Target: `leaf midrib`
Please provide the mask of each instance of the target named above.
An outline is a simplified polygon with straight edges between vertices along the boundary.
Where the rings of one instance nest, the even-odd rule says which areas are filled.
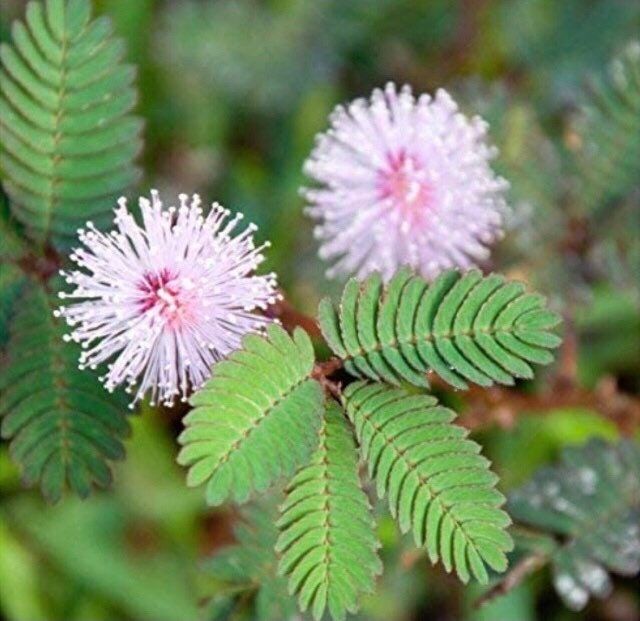
[[[393,463],[401,459],[406,465],[409,473],[414,472],[416,475],[421,485],[424,485],[430,495],[431,501],[437,501],[442,509],[443,515],[447,514],[453,522],[456,529],[460,531],[467,542],[467,545],[472,545],[482,559],[474,540],[468,535],[460,522],[452,514],[450,509],[453,505],[446,505],[440,497],[440,494],[433,491],[429,483],[418,470],[417,466],[406,457],[406,451],[396,449],[392,439],[390,440],[387,434],[375,423],[371,421],[365,409],[361,407],[354,406],[354,409],[362,415],[365,422],[373,428],[375,433],[382,436],[385,446],[392,448],[396,456]],[[437,550],[439,558],[441,556],[439,550]],[[389,475],[393,467],[392,465],[389,471]],[[345,402],[345,410],[347,405]],[[388,493],[388,486],[386,486]]]
[[[467,336],[473,339],[480,334],[492,335],[500,333],[511,334],[524,328],[515,326],[499,327],[493,326],[485,329],[471,330],[438,334],[432,332],[422,335],[415,335],[408,339],[397,339],[384,343],[379,341],[371,348],[360,347],[357,352],[347,351],[347,355],[343,357],[343,360],[352,360],[359,357],[366,356],[372,353],[380,352],[385,349],[390,348],[399,350],[402,346],[406,345],[415,347],[419,342],[434,343],[440,339],[452,340],[461,336]]]
[[[233,442],[229,449],[222,455],[217,464],[213,470],[216,470],[226,464],[241,444],[248,439],[275,408],[276,408],[292,394],[295,390],[305,382],[312,379],[308,376],[304,376],[293,384],[284,392],[279,395],[276,399],[272,401],[272,404],[263,410],[260,415],[253,420],[253,424],[249,425],[241,434],[239,438]],[[211,391],[216,393],[217,390]]]
[[[67,92],[67,77],[66,62],[68,51],[69,42],[66,29],[66,11],[67,7],[65,7],[65,27],[61,42],[61,57],[58,67],[60,71],[60,84],[58,90],[58,95],[57,108],[55,112],[55,124],[53,134],[52,160],[51,185],[51,194],[49,198],[49,209],[47,210],[45,234],[48,236],[51,229],[51,225],[55,208],[59,203],[59,199],[56,192],[56,188],[62,180],[57,171],[60,164],[61,156],[58,152],[60,142],[62,138],[62,133],[60,129],[64,113],[63,103]]]

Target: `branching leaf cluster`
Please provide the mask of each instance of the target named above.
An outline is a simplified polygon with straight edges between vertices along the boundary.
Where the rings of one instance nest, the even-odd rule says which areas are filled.
[[[320,329],[342,372],[330,377],[320,372],[311,338],[299,327],[291,334],[274,324],[262,335],[248,335],[241,348],[215,367],[212,379],[191,398],[192,410],[185,418],[179,461],[189,468],[188,485],[204,485],[208,504],[243,503],[285,479],[287,492],[277,512],[252,510],[236,531],[238,544],[211,562],[210,571],[224,582],[251,582],[261,619],[284,618],[294,611],[283,590],[296,596],[300,608],[318,619],[327,611],[337,620],[357,610],[361,594],[371,592],[382,569],[366,478],[386,502],[402,533],[411,533],[416,545],[462,580],[488,581],[490,572],[504,572],[512,545],[504,499],[482,450],[455,421],[455,414],[428,393],[435,376],[457,390],[534,378],[533,364],[549,364],[560,341],[555,331],[560,319],[541,296],[498,274],[447,271],[430,283],[403,268],[385,285],[378,274],[346,283],[338,307],[324,299],[318,313]],[[100,228],[118,197],[141,176],[134,162],[142,147],[141,120],[131,114],[137,100],[135,68],[123,62],[124,48],[107,17],[92,19],[90,0],[48,0],[27,3],[24,20],[13,24],[10,43],[0,45],[0,107],[2,194],[0,198],[0,349],[1,433],[27,484],[40,486],[46,499],[57,501],[67,487],[84,498],[95,487],[110,484],[110,462],[122,458],[128,427],[122,395],[105,393],[94,376],[78,371],[76,346],[62,339],[63,329],[52,313],[56,274],[79,226],[92,219]],[[591,442],[583,448],[567,450],[559,467],[541,470],[527,486],[511,495],[506,509],[527,531],[517,531],[517,542],[551,563],[557,591],[570,608],[581,609],[591,595],[604,596],[610,590],[610,572],[633,576],[640,568],[640,455],[636,444]],[[598,226],[605,212],[613,223],[638,198],[640,175],[640,45],[634,41],[594,86],[572,131],[563,163],[570,162],[571,214]],[[554,207],[562,190],[557,183],[539,192],[538,201]],[[549,170],[526,175],[527,194],[534,194]],[[619,245],[628,256],[638,254],[638,235]]]
[[[331,377],[320,377],[309,335],[298,327],[290,337],[280,325],[270,325],[265,336],[245,336],[243,347],[213,369],[213,376],[192,399],[193,410],[186,416],[179,462],[190,467],[188,479],[191,485],[205,484],[207,501],[216,506],[228,500],[243,502],[285,477],[290,478],[277,522],[280,533],[275,544],[280,574],[287,576],[289,592],[297,596],[301,608],[319,619],[327,609],[335,620],[357,610],[359,595],[373,590],[375,578],[382,570],[371,509],[358,468],[362,459],[380,498],[385,498],[402,532],[411,531],[417,545],[425,548],[432,562],[439,561],[462,580],[488,581],[489,571],[505,571],[512,542],[506,530],[511,520],[502,508],[505,499],[495,488],[498,479],[465,428],[453,424],[456,414],[425,392],[432,373],[462,390],[471,382],[489,386],[496,382],[511,384],[519,377],[532,377],[531,363],[548,363],[559,339],[552,331],[560,318],[546,308],[543,297],[527,292],[523,285],[496,275],[482,276],[479,271],[444,273],[431,284],[403,269],[384,287],[379,276],[346,283],[339,309],[324,299],[318,313],[322,334],[351,379],[339,386]]]

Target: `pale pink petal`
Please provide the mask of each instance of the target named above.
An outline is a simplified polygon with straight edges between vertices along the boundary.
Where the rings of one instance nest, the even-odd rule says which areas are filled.
[[[180,207],[164,209],[157,192],[152,191],[151,200],[139,198],[143,225],[138,224],[126,207],[126,199],[121,199],[115,213],[115,229],[108,233],[99,232],[91,223],[78,233],[83,246],[73,251],[71,258],[80,269],[62,273],[67,283],[76,286],[71,292],[60,292],[60,297],[70,302],[56,311],[74,329],[67,338],[82,344],[80,367],[95,368],[105,362],[107,371],[102,380],[109,391],[124,383],[130,391],[136,384],[134,403],[150,393],[152,402],[173,403],[177,395],[186,398],[189,391],[198,387],[211,376],[211,365],[239,346],[244,334],[262,330],[270,320],[254,311],[273,303],[277,299],[275,274],[252,275],[264,258],[262,252],[267,244],[256,248],[253,241],[254,224],[236,233],[242,214],[229,218],[231,212],[214,203],[205,215],[198,196],[180,195]]]
[[[401,266],[408,265],[430,280],[449,267],[467,268],[487,258],[490,245],[501,237],[506,205],[504,195],[508,183],[491,171],[490,162],[497,152],[486,143],[487,124],[478,117],[470,119],[459,112],[456,104],[445,91],[439,90],[433,99],[426,95],[415,98],[407,85],[399,91],[391,82],[384,90],[376,89],[369,100],[359,99],[346,106],[338,106],[330,118],[330,130],[318,136],[315,147],[303,170],[317,184],[303,192],[308,202],[307,213],[319,222],[314,232],[320,241],[320,257],[333,263],[326,275],[363,276],[377,269],[387,281]]]

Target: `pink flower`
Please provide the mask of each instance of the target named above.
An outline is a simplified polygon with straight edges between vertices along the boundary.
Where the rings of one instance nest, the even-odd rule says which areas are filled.
[[[115,212],[116,229],[107,234],[100,232],[90,223],[78,234],[84,247],[74,250],[70,257],[81,269],[61,274],[76,288],[70,293],[61,292],[59,297],[74,300],[69,305],[60,307],[55,315],[64,317],[73,330],[66,338],[83,344],[79,368],[107,363],[107,372],[102,379],[108,391],[125,382],[129,391],[138,383],[134,403],[150,391],[152,400],[171,405],[178,394],[185,398],[189,390],[197,388],[210,376],[212,364],[239,346],[243,335],[262,329],[270,319],[253,312],[272,303],[277,299],[275,274],[251,275],[263,260],[262,251],[268,244],[255,248],[252,235],[256,228],[252,223],[240,233],[232,236],[243,214],[228,219],[230,212],[215,203],[205,217],[200,206],[200,198],[195,194],[189,204],[187,195],[180,195],[180,207],[164,209],[156,191],[151,191],[151,201],[141,197],[142,226],[137,224],[122,198]]]
[[[486,143],[487,124],[478,117],[469,119],[459,112],[456,104],[444,90],[439,90],[433,100],[428,94],[415,98],[407,85],[398,92],[394,84],[388,83],[384,91],[375,89],[369,101],[360,98],[346,106],[338,106],[330,116],[331,129],[318,136],[314,150],[305,165],[305,173],[318,184],[303,193],[309,203],[308,214],[319,221],[315,234],[321,240],[320,257],[335,262],[327,272],[328,276],[357,274],[360,278],[377,269],[388,280],[400,266],[409,265],[430,280],[449,267],[467,268],[488,257],[489,245],[501,237],[507,183],[493,173],[489,163],[497,151]]]

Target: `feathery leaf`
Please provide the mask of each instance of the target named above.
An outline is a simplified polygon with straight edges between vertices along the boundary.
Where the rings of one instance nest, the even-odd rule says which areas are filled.
[[[505,529],[510,523],[509,516],[500,508],[505,499],[494,487],[498,477],[489,470],[489,461],[479,454],[481,447],[467,438],[468,431],[452,423],[456,413],[437,404],[436,398],[422,394],[412,394],[403,389],[363,381],[350,384],[344,392],[346,411],[355,428],[362,454],[368,465],[369,473],[376,482],[379,497],[387,496],[391,512],[398,522],[402,533],[412,530],[416,545],[425,546],[433,564],[441,559],[447,572],[453,568],[464,583],[473,575],[482,583],[488,580],[485,564],[497,571],[504,571],[507,564],[505,553],[512,549],[512,541]]]
[[[302,468],[289,484],[278,525],[281,531],[275,550],[281,554],[279,572],[289,576],[289,592],[298,594],[301,611],[311,610],[314,618],[318,621],[327,607],[334,620],[344,619],[347,612],[357,612],[359,593],[372,591],[375,577],[382,569],[377,553],[378,544],[375,535],[375,527],[369,502],[360,485],[357,454],[352,434],[338,405],[332,401],[327,407],[321,428],[319,445],[308,465]]]
[[[13,261],[17,262],[28,253],[28,244],[21,234],[18,224],[13,217],[10,211],[8,197],[0,186],[0,239],[2,242],[0,245],[0,262],[4,266],[5,262]]]
[[[16,21],[12,28],[12,45],[1,44],[0,105],[3,148],[0,158],[4,186],[11,199],[11,207],[16,218],[24,224],[30,236],[41,242],[52,236],[57,245],[68,246],[76,234],[76,229],[89,219],[99,222],[109,215],[116,197],[139,178],[139,170],[132,164],[142,145],[140,137],[141,121],[129,114],[136,102],[137,95],[133,85],[136,69],[121,63],[124,52],[122,40],[112,37],[112,24],[106,17],[90,20],[90,0],[47,0],[44,4],[32,1],[27,5],[25,22]]]
[[[361,283],[352,278],[345,286],[339,311],[335,310],[327,299],[321,303],[319,317],[324,336],[335,353],[344,359],[346,369],[354,375],[396,384],[404,379],[418,386],[428,387],[427,373],[433,371],[456,388],[467,388],[467,381],[488,387],[494,383],[513,384],[515,377],[530,378],[534,375],[529,363],[548,364],[554,359],[549,350],[559,345],[561,338],[549,331],[561,322],[559,316],[547,309],[543,296],[526,292],[523,283],[507,281],[496,273],[483,278],[478,269],[462,274],[456,271],[445,271],[431,284],[404,268],[394,276],[384,291],[379,274],[374,274]]]
[[[0,415],[2,419],[1,437],[11,440],[10,455],[21,467],[25,483],[29,485],[39,481],[44,497],[55,502],[60,498],[66,485],[83,498],[90,493],[92,485],[106,487],[111,481],[109,461],[124,458],[122,439],[130,432],[126,414],[126,402],[121,396],[107,394],[96,378],[77,369],[77,345],[63,342],[64,326],[54,319],[52,312],[56,303],[40,285],[30,282],[16,302],[16,311],[12,322],[6,357],[0,369]]]
[[[580,196],[587,210],[608,217],[611,204],[630,194],[633,189],[639,187],[640,179],[640,40],[634,40],[628,44],[623,54],[615,58],[606,77],[595,82],[591,96],[583,106],[583,114],[576,129],[581,138],[582,144],[578,156],[578,164]]]
[[[291,338],[280,326],[273,324],[268,327],[266,336],[250,334],[244,338],[242,348],[214,366],[213,377],[190,399],[194,409],[184,418],[185,428],[179,439],[183,446],[178,459],[181,464],[190,466],[187,484],[194,486],[207,482],[206,495],[209,504],[217,505],[230,498],[237,502],[246,502],[253,491],[263,491],[281,476],[289,476],[306,460],[316,444],[318,430],[322,416],[323,393],[320,384],[310,377],[314,362],[313,348],[307,333],[298,327]]]

